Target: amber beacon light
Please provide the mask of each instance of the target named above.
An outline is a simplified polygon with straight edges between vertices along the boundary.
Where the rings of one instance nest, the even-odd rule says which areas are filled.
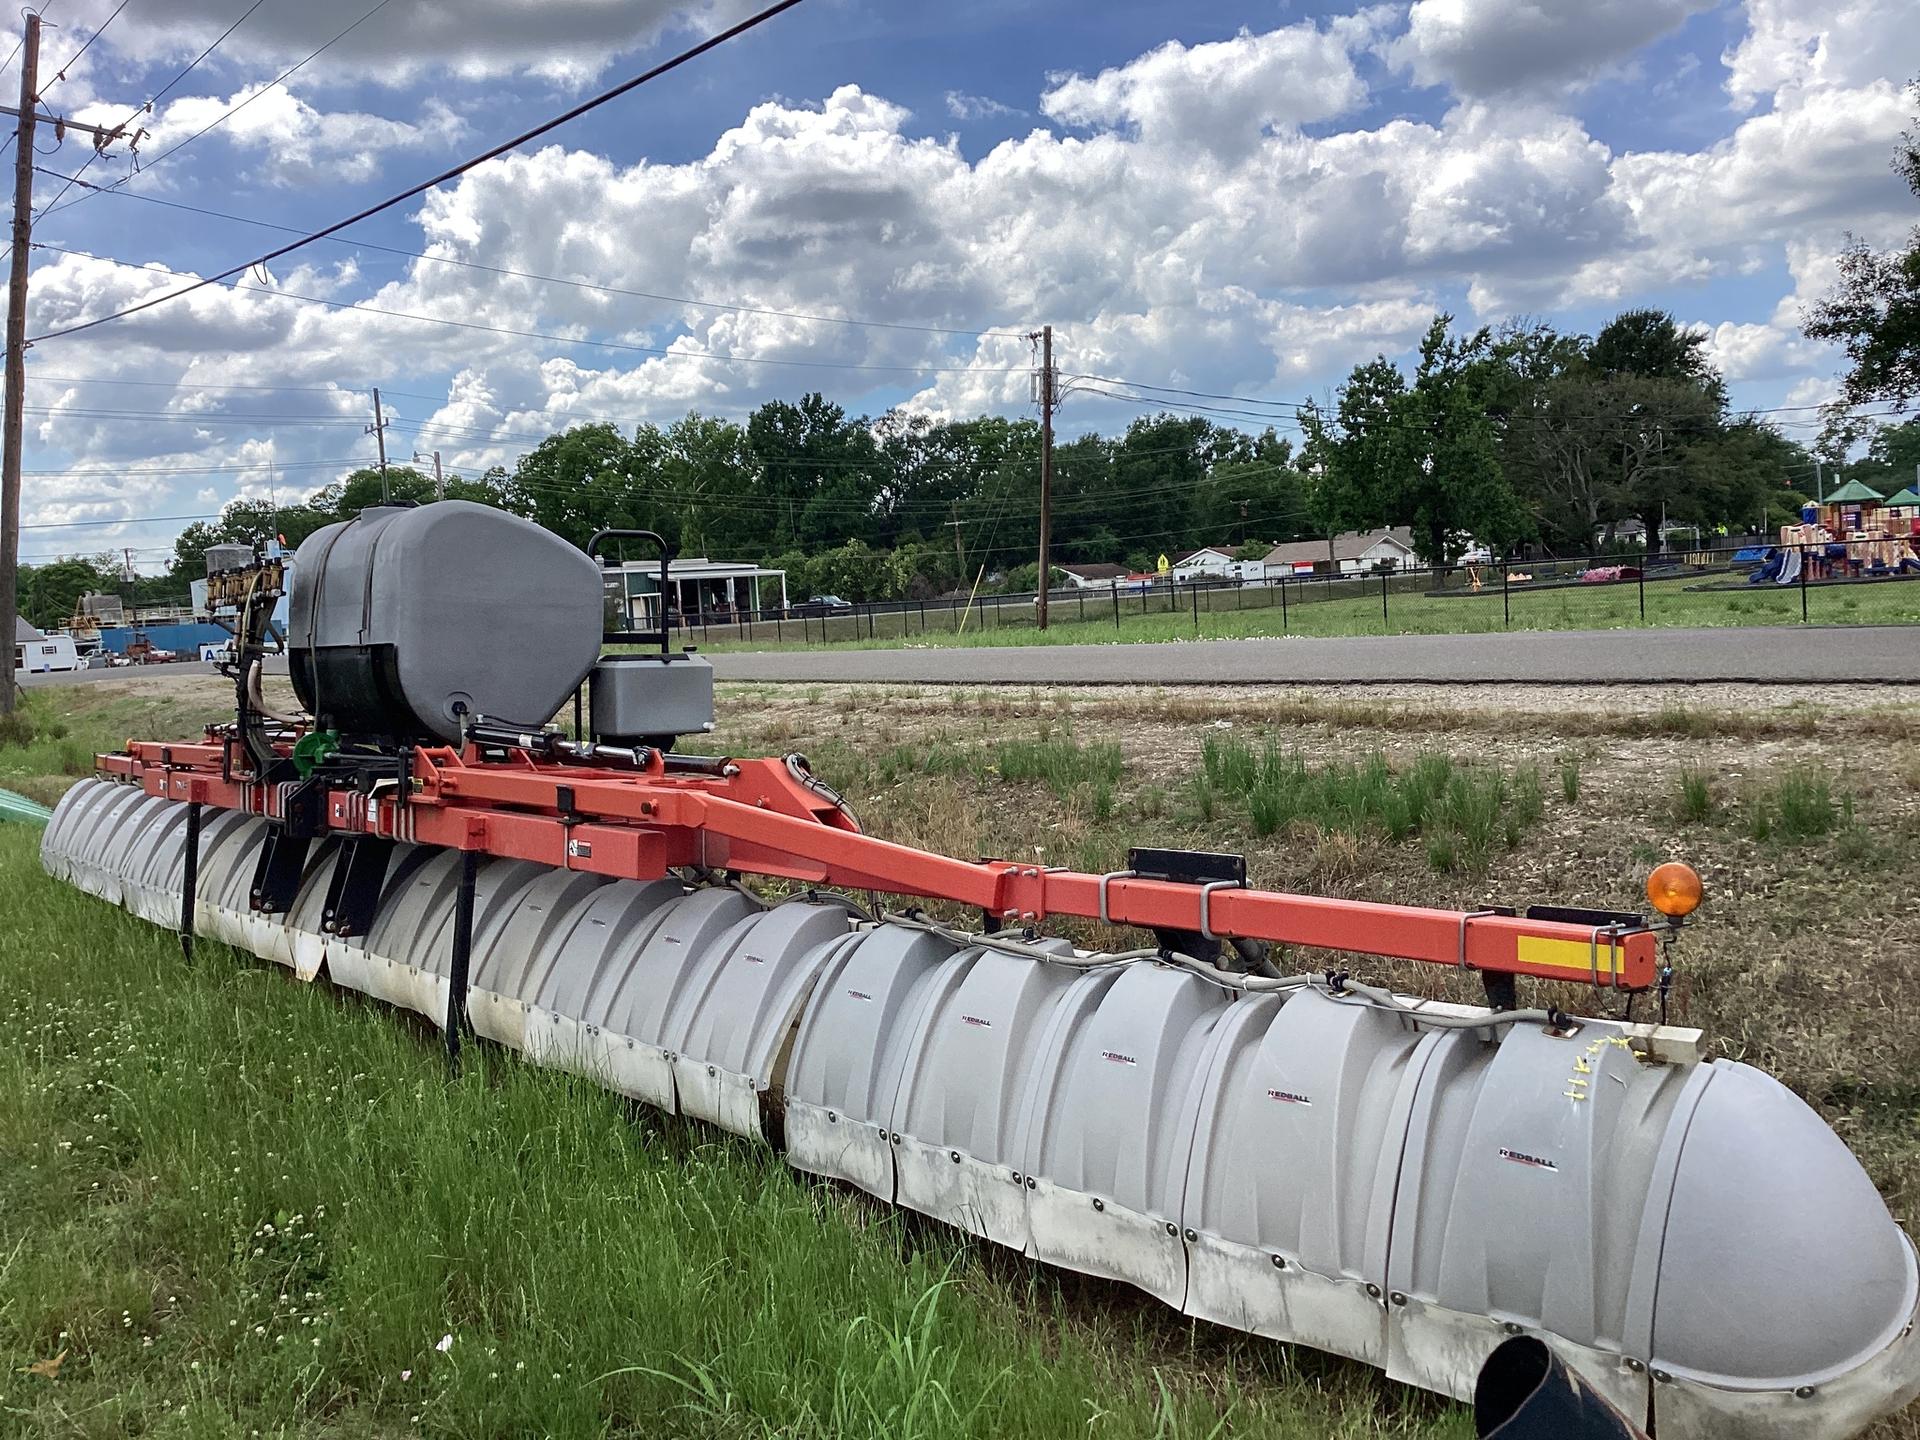
[[[1702,883],[1697,873],[1683,862],[1671,861],[1657,866],[1649,875],[1646,886],[1648,900],[1655,910],[1671,919],[1680,920],[1691,914],[1701,903],[1703,896]]]

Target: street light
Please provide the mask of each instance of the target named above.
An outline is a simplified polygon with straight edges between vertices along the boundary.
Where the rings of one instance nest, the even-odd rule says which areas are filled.
[[[436,499],[444,499],[444,483],[442,471],[441,453],[436,450],[429,455],[415,451],[412,458],[415,463],[424,463],[430,459],[434,468],[436,491]]]

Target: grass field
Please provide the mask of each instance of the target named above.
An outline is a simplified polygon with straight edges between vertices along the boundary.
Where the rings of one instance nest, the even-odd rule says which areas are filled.
[[[689,635],[706,649],[771,649],[828,643],[846,648],[1110,643],[1287,635],[1340,637],[1385,634],[1447,634],[1534,630],[1795,625],[1802,621],[1800,591],[1787,587],[1698,590],[1698,577],[1648,582],[1642,619],[1640,588],[1631,582],[1515,589],[1504,598],[1497,587],[1477,596],[1428,596],[1423,578],[1390,582],[1383,611],[1380,583],[1365,579],[1288,586],[1284,608],[1278,588],[1200,590],[1196,617],[1192,590],[1114,597],[1096,592],[1053,598],[1048,631],[1035,629],[1031,604],[983,605],[964,617],[942,605],[821,620],[697,627]],[[1920,624],[1920,579],[1813,586],[1807,593],[1807,619],[1814,624]]]
[[[797,1175],[754,1146],[627,1107],[593,1087],[489,1053],[448,1085],[434,1034],[399,1014],[202,943],[190,968],[172,938],[39,875],[36,831],[0,831],[0,1241],[0,1434],[30,1436],[1164,1436],[1467,1436],[1465,1412],[1328,1357],[1188,1323],[1125,1289],[1044,1270]],[[1920,927],[1909,894],[1920,856],[1920,707],[1882,691],[1827,689],[1807,704],[1780,690],[1558,692],[1514,701],[1429,687],[1366,693],[1239,690],[1223,701],[1182,693],[727,688],[714,747],[749,754],[801,748],[876,833],[937,848],[1111,869],[1140,840],[1245,850],[1258,883],[1458,904],[1533,899],[1627,905],[1653,860],[1685,854],[1707,877],[1709,908],[1682,948],[1678,1017],[1707,1027],[1718,1052],[1761,1063],[1805,1094],[1846,1137],[1911,1230],[1920,1214],[1920,1058],[1907,1033],[1920,998]],[[72,754],[128,732],[187,734],[224,703],[217,685],[174,678],[37,693],[33,718],[68,734],[0,750],[0,786],[55,795]],[[1445,994],[1450,974],[1373,964],[1368,973]],[[1875,1440],[1920,1438],[1920,1414],[1881,1425]]]

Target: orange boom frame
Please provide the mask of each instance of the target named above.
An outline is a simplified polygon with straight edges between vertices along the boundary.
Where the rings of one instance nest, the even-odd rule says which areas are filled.
[[[992,928],[1068,916],[1214,940],[1244,939],[1448,965],[1496,976],[1529,976],[1639,992],[1661,978],[1660,932],[1633,917],[1555,909],[1461,911],[1300,895],[1250,888],[1242,879],[1169,878],[1137,860],[1138,869],[1103,875],[997,860],[964,861],[867,836],[832,791],[811,777],[802,758],[719,760],[642,750],[632,770],[553,762],[537,754],[542,736],[527,733],[512,743],[414,749],[403,780],[374,786],[324,785],[296,801],[308,807],[307,828],[338,836],[416,843],[641,881],[689,866],[782,878],[814,885],[954,902],[981,911]],[[212,731],[201,743],[130,742],[126,753],[99,757],[100,771],[168,799],[288,820],[287,806],[309,782],[256,783],[240,743]],[[284,908],[256,889],[255,909]],[[346,916],[336,933],[354,933]]]

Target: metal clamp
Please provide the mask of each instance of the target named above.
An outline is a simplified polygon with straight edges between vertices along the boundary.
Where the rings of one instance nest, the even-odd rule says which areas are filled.
[[[1492,917],[1498,915],[1499,911],[1492,909],[1484,909],[1476,911],[1462,913],[1459,921],[1457,956],[1457,969],[1464,970],[1469,969],[1466,955],[1468,923],[1475,919]]]
[[[1099,877],[1098,898],[1098,918],[1102,924],[1112,924],[1109,909],[1108,887],[1111,882],[1118,879],[1137,878],[1137,871],[1129,869],[1104,874]]]
[[[1598,958],[1599,945],[1603,933],[1608,939],[1611,988],[1620,989],[1619,940],[1625,927],[1619,924],[1606,926],[1595,926],[1590,939],[1590,969],[1591,983],[1598,989],[1601,985]]]
[[[1222,938],[1211,929],[1210,914],[1210,898],[1212,893],[1221,889],[1243,889],[1247,887],[1241,881],[1214,881],[1201,885],[1199,899],[1199,933],[1205,940],[1212,941]]]

